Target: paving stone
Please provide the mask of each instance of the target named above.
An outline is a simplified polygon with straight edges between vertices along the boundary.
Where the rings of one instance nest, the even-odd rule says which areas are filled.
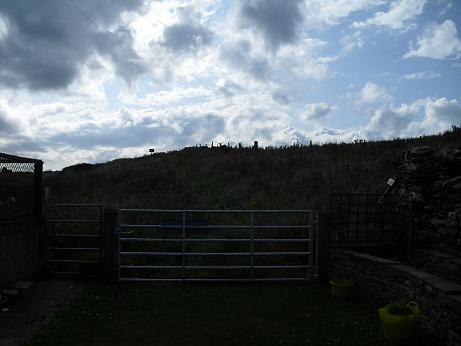
[[[9,288],[17,289],[18,290],[21,297],[26,297],[30,295],[35,285],[34,282],[26,281],[16,281],[9,285],[8,289]]]

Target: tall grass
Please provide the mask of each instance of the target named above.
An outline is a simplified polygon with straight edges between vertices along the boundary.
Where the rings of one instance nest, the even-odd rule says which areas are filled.
[[[381,193],[385,188],[387,179],[394,175],[401,153],[414,145],[429,145],[435,150],[461,145],[461,129],[453,126],[453,130],[439,135],[385,141],[314,145],[298,145],[255,149],[222,147],[214,148],[192,148],[129,159],[120,159],[98,165],[82,164],[69,167],[60,172],[45,172],[45,186],[52,186],[52,202],[103,203],[107,206],[117,207],[221,209],[240,208],[313,209],[321,211],[328,208],[330,193],[339,192],[364,193]]]

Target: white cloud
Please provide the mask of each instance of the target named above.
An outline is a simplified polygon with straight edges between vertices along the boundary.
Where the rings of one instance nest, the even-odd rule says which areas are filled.
[[[150,46],[150,42],[160,42],[163,38],[165,28],[175,24],[181,19],[181,8],[193,8],[196,15],[194,19],[199,20],[201,24],[208,23],[208,20],[214,11],[209,7],[215,3],[215,0],[170,0],[168,1],[151,1],[146,5],[142,15],[134,15],[130,13],[125,14],[125,21],[129,23],[134,32],[134,46],[136,50],[143,58],[147,59],[151,53]]]
[[[423,72],[418,72],[404,75],[403,78],[408,80],[412,80],[431,79],[438,78],[441,76],[440,73],[439,73],[432,71],[421,71]]]
[[[379,101],[387,102],[393,99],[385,87],[379,85],[372,82],[367,82],[363,88],[359,92],[355,94],[348,94],[349,98],[352,98],[354,103],[358,105],[367,105],[372,104]]]
[[[355,140],[364,139],[368,138],[367,133],[362,127],[345,129],[338,129],[326,127],[321,127],[312,131],[307,134],[315,143],[343,142],[350,142]]]
[[[340,42],[343,47],[343,53],[347,53],[355,49],[363,47],[365,43],[365,41],[360,31],[357,31],[352,34],[344,36],[341,38]]]
[[[8,25],[7,18],[0,13],[0,42],[6,38],[8,34],[9,30]]]
[[[202,86],[198,87],[175,87],[170,90],[162,90],[158,92],[154,93],[149,93],[139,98],[137,98],[128,102],[132,106],[141,105],[145,105],[153,107],[160,106],[169,106],[180,103],[184,103],[189,102],[197,98],[207,98],[212,96],[212,91]]]
[[[405,134],[410,123],[416,120],[415,118],[418,112],[419,108],[418,104],[402,104],[398,107],[386,106],[387,107],[376,109],[366,128],[369,136],[373,139],[378,139],[383,138],[387,139],[399,137]]]
[[[349,25],[353,20],[364,20],[365,26],[399,28],[412,23],[424,1],[362,0],[306,0],[280,4],[280,0],[246,0],[231,2],[208,0],[171,0],[167,1],[144,1],[137,11],[125,11],[110,25],[101,24],[101,30],[128,37],[125,43],[114,47],[106,40],[97,41],[113,54],[93,52],[86,54],[71,82],[58,91],[30,91],[22,89],[0,89],[0,150],[26,155],[39,153],[48,168],[58,168],[78,162],[98,162],[125,156],[143,155],[150,146],[159,151],[173,150],[188,145],[222,142],[251,144],[256,139],[263,145],[290,144],[294,142],[325,142],[424,134],[447,129],[459,118],[459,101],[444,98],[422,99],[397,106],[392,105],[394,99],[385,85],[391,85],[390,78],[402,70],[397,64],[408,64],[412,61],[394,61],[395,65],[378,60],[371,62],[374,67],[387,69],[388,75],[360,67],[369,63],[368,49],[394,49],[407,35],[399,35],[395,41],[385,39],[384,46],[364,46],[368,37],[380,38],[369,31],[351,29]],[[435,67],[414,67],[403,77],[417,87],[418,80],[441,77]],[[141,59],[145,68],[133,84],[127,87],[118,68],[125,67],[131,72],[131,62]],[[16,28],[0,17],[0,46],[10,40]],[[339,94],[348,84],[348,98],[336,101],[330,97]],[[362,48],[356,59],[341,58],[351,51]],[[407,88],[398,98],[412,98],[412,90]],[[379,75],[380,85],[362,78]],[[343,25],[324,34],[311,29],[323,30],[339,24]],[[335,103],[341,106],[342,120],[332,116],[338,108]],[[411,48],[416,51],[422,44],[421,36]],[[458,40],[455,24],[451,42]],[[329,101],[306,104],[315,99]],[[338,128],[345,124],[356,124],[349,128]],[[118,24],[122,24],[126,31],[117,30]],[[243,26],[238,15],[245,16]],[[280,11],[275,22],[270,19]],[[347,114],[349,106],[356,109]],[[327,79],[338,75],[338,80]],[[356,113],[367,114],[360,118]]]
[[[327,26],[331,26],[339,24],[342,19],[347,18],[351,13],[367,10],[373,7],[381,5],[386,2],[383,0],[309,0],[304,3],[303,12],[305,19],[305,23],[308,27],[322,29]]]
[[[461,41],[457,35],[457,29],[455,23],[451,20],[447,20],[439,25],[434,24],[427,27],[424,33],[417,41],[417,48],[411,50],[404,55],[404,58],[419,57],[424,57],[442,60],[440,59],[452,58],[456,59],[461,57]]]
[[[359,106],[368,106],[360,109],[365,113],[373,112],[368,123],[362,128],[366,138],[375,139],[390,139],[398,137],[409,137],[418,136],[426,134],[436,134],[451,129],[451,125],[457,125],[461,124],[461,104],[455,99],[450,100],[444,97],[436,99],[430,98],[418,99],[410,103],[401,103],[398,107],[392,104],[393,97],[388,93],[387,89],[376,84],[368,82],[358,94],[348,94],[349,97],[355,96],[358,99],[354,102]],[[410,78],[419,78],[422,76],[427,78],[433,74],[429,73],[420,73]],[[382,103],[377,103],[377,101],[382,101]]]
[[[421,14],[426,0],[395,0],[390,3],[388,12],[376,12],[373,17],[363,22],[354,22],[353,26],[357,28],[361,28],[369,26],[384,26],[396,30],[408,29],[409,23],[415,18]]]
[[[391,105],[376,109],[366,128],[369,137],[375,139],[384,138],[388,139],[398,137],[418,136],[425,134],[436,134],[451,129],[452,125],[461,125],[461,106],[457,99],[450,100],[444,97],[443,98],[433,99],[429,98],[423,99],[419,99],[409,104],[402,103],[398,108]]]
[[[336,107],[332,106],[327,103],[323,102],[318,103],[308,104],[305,106],[305,110],[301,113],[301,118],[306,121],[318,121],[323,119],[335,109]]]
[[[461,105],[456,98],[451,100],[444,97],[437,99],[426,99],[423,103],[425,112],[425,116],[421,124],[423,130],[433,132],[435,131],[440,132],[449,129],[453,125],[461,125]]]
[[[296,77],[303,78],[311,78],[317,80],[324,79],[333,75],[333,73],[329,69],[329,63],[335,61],[337,57],[325,56],[319,56],[318,51],[323,47],[327,45],[327,42],[317,39],[305,38],[296,45],[285,46],[281,48],[275,61],[276,65],[275,67],[284,71],[291,71]]]

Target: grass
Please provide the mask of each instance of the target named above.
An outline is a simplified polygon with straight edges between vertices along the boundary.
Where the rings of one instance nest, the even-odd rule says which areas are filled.
[[[143,286],[139,285],[92,285],[85,289],[78,297],[62,310],[29,341],[28,345],[206,345],[386,345],[375,307],[354,299],[346,301],[339,300],[331,296],[327,288],[313,283],[293,285],[164,285]]]
[[[297,145],[281,147],[270,147],[256,150],[249,148],[192,148],[129,159],[120,159],[102,164],[81,164],[66,168],[61,172],[44,172],[44,186],[52,187],[51,202],[56,203],[103,203],[106,207],[121,208],[199,209],[312,209],[316,211],[328,211],[330,193],[383,193],[388,178],[396,176],[403,152],[413,145],[430,145],[436,152],[461,145],[461,128],[457,128],[440,135],[409,139],[398,139],[386,141],[316,145],[310,146]]]

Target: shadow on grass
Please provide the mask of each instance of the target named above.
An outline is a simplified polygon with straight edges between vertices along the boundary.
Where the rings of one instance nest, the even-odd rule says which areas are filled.
[[[310,283],[301,285],[266,285],[260,284],[238,285],[154,285],[150,286],[136,285],[93,285],[84,290],[77,298],[55,316],[45,327],[41,329],[27,345],[253,345],[391,345],[382,338],[381,328],[375,307],[355,299],[344,301],[331,297],[327,287]],[[423,345],[422,338],[418,338],[417,345]]]

